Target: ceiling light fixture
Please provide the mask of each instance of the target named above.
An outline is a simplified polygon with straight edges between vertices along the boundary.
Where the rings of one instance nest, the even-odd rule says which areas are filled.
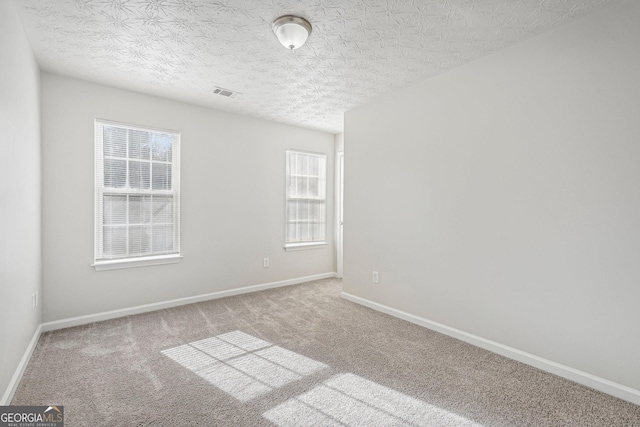
[[[300,17],[289,15],[278,17],[273,23],[272,28],[275,35],[283,46],[291,50],[297,49],[305,43],[312,30],[311,24],[306,20]]]

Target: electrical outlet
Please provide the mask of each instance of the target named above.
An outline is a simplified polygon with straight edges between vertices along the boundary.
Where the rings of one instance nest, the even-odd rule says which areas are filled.
[[[375,271],[373,271],[373,283],[379,283],[379,272]]]
[[[32,293],[32,310],[35,310],[37,302],[37,297],[35,292],[33,295]]]
[[[263,261],[263,266],[264,268],[268,268],[270,265],[269,258],[264,258]]]

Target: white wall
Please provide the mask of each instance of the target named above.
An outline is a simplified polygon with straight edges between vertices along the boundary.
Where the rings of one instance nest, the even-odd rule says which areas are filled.
[[[344,291],[494,341],[638,390],[640,386],[640,115],[640,2],[628,2],[579,19],[554,31],[412,87],[394,93],[346,113],[345,265]],[[381,285],[372,285],[372,270],[379,270]]]
[[[336,153],[345,151],[344,150],[344,133],[340,133],[335,135],[335,149]]]
[[[0,218],[0,395],[4,394],[40,321],[40,307],[32,311],[32,294],[41,289],[41,206],[40,135],[40,81],[39,70],[13,5],[12,1],[0,1],[0,136]]]
[[[333,249],[333,135],[248,118],[49,74],[42,74],[43,157],[43,284],[44,292],[43,321],[52,321],[258,284],[267,283],[335,271]],[[181,131],[181,248],[184,259],[178,264],[96,272],[90,265],[93,260],[93,168],[93,127],[95,118]],[[328,158],[327,230],[328,244],[326,248],[291,252],[284,252],[285,148],[294,148],[326,153]],[[270,268],[262,268],[263,257],[270,257]]]
[[[342,194],[340,170],[340,156],[343,156],[344,152],[344,136],[343,132],[338,134],[334,135],[335,175],[335,215],[334,213],[335,222],[334,226],[335,230],[335,254],[336,272],[338,277],[342,278],[343,263],[344,259],[343,255],[342,238],[341,234],[342,230],[340,222],[340,211],[342,202]]]

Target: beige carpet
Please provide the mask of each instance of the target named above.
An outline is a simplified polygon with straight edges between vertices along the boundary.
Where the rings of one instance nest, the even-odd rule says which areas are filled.
[[[67,426],[313,426],[345,425],[358,426],[640,426],[640,407],[601,393],[437,333],[340,299],[341,283],[337,280],[325,280],[142,314],[43,334],[11,404],[16,405],[64,405]]]

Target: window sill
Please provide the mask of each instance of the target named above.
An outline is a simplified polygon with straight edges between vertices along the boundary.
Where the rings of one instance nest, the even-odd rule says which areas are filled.
[[[291,243],[284,246],[285,251],[293,251],[313,249],[318,249],[325,248],[327,245],[325,241],[320,242],[315,242],[295,243]]]
[[[165,255],[146,257],[122,259],[97,261],[92,264],[96,271],[100,271],[148,266],[157,265],[179,263],[183,257],[178,254],[173,254],[171,255]]]

